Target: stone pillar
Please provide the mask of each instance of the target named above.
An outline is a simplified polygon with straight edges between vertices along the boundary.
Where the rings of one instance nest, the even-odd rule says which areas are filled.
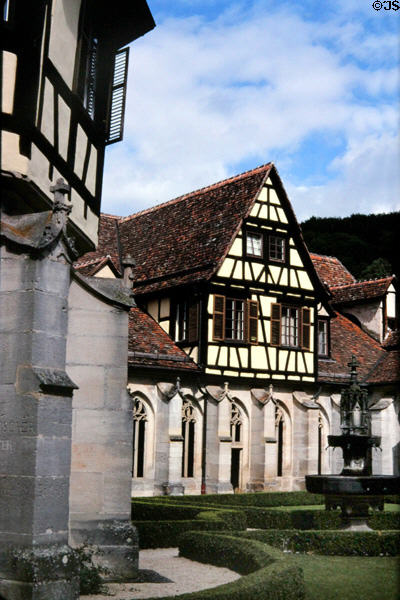
[[[276,435],[275,414],[276,406],[272,400],[264,406],[264,428],[265,444],[264,448],[265,456],[264,480],[265,484],[264,489],[268,490],[277,491],[278,486],[277,477],[277,442]]]
[[[251,413],[250,424],[250,479],[247,485],[248,492],[264,491],[265,453],[265,447],[266,437],[264,432],[265,426],[264,421],[264,417],[266,410],[266,406],[271,399],[270,395],[265,389],[251,389],[251,396],[253,404]]]
[[[128,290],[121,286],[121,281],[84,277],[75,275],[70,287],[67,356],[68,372],[80,387],[74,395],[70,499],[70,542],[71,546],[90,545],[95,551],[93,561],[103,569],[102,578],[107,581],[128,581],[137,577],[138,561],[138,543],[136,531],[130,522],[131,508],[132,437],[133,433],[132,402],[127,390],[128,314],[133,303]]]
[[[65,234],[65,223],[70,208],[57,202],[53,212],[14,216],[2,215],[2,235],[4,244],[1,249],[0,432],[0,596],[7,600],[73,600],[79,597],[79,580],[75,555],[68,545],[69,490],[72,402],[72,393],[75,386],[65,371],[66,342],[71,248]]]
[[[160,489],[161,493],[167,495],[183,495],[185,490],[182,480],[182,457],[183,447],[182,424],[182,404],[184,396],[181,389],[180,378],[178,377],[175,384],[166,382],[159,382],[157,385],[158,392],[162,400],[162,414],[159,415],[158,424],[159,431],[165,431],[166,435],[163,439],[157,441],[156,454],[156,461],[157,465],[156,472],[157,483],[154,489]]]
[[[169,438],[168,451],[168,480],[164,482],[163,487],[165,495],[184,495],[184,487],[182,481],[182,456],[183,448],[182,425],[182,398],[178,392],[169,400],[168,427],[168,434]]]

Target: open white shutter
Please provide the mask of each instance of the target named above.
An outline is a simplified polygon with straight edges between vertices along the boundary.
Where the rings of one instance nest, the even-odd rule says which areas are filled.
[[[125,108],[128,66],[129,50],[128,47],[116,52],[115,56],[113,81],[111,90],[110,107],[109,112],[107,138],[106,143],[109,144],[121,141],[123,137],[123,129]]]

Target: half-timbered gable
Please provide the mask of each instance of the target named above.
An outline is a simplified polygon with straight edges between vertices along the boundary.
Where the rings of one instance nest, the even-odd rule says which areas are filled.
[[[315,350],[317,310],[318,303],[327,304],[327,296],[321,285],[304,244],[298,224],[276,169],[270,165],[260,186],[253,198],[223,259],[210,283],[212,292],[209,297],[207,309],[208,329],[208,348],[206,372],[211,374],[238,377],[254,377],[258,379],[268,379],[273,375],[276,379],[289,380],[314,381],[316,376]]]

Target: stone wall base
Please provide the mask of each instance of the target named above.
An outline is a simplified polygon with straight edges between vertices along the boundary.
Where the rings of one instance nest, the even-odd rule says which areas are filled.
[[[78,562],[75,553],[67,546],[43,545],[34,548],[14,548],[3,555],[4,564],[2,570],[6,577],[0,577],[0,597],[6,600],[78,600],[79,594]]]
[[[139,546],[137,530],[128,520],[94,520],[92,521],[72,521],[70,528],[70,542],[73,547],[86,546],[94,552],[92,557],[93,563],[101,569],[100,575],[104,581],[122,582],[134,581],[138,575],[138,554]]]

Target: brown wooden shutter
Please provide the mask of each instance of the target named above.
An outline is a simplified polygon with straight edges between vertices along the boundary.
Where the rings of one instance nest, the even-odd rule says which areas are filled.
[[[188,308],[188,342],[196,342],[198,339],[198,323],[199,307],[199,303],[195,302],[190,304]]]
[[[216,341],[224,339],[225,315],[225,297],[218,295],[214,295],[214,300],[213,323],[213,339]]]
[[[271,306],[271,345],[279,346],[281,342],[281,305],[278,303],[273,303]]]
[[[123,137],[123,130],[126,96],[127,80],[128,66],[129,48],[125,48],[116,52],[115,56],[113,82],[112,82],[108,122],[108,127],[106,143],[109,144],[121,141]]]
[[[247,305],[248,335],[247,339],[250,343],[254,344],[258,344],[258,301],[248,300]]]
[[[304,307],[302,309],[302,347],[305,349],[310,349],[310,331],[311,327],[310,312],[310,308]]]

